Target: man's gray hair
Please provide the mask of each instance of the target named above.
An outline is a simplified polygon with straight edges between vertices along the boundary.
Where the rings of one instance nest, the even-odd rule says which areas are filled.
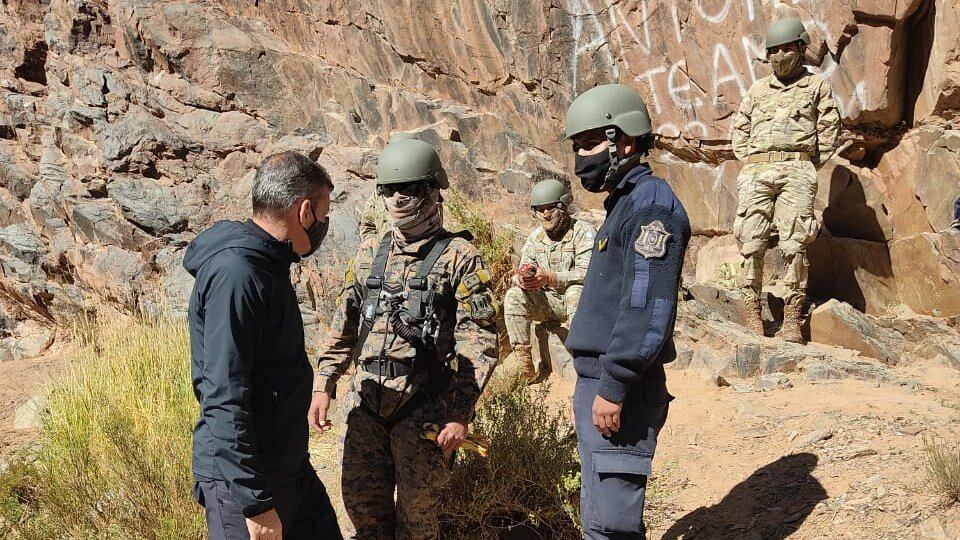
[[[265,214],[273,216],[280,216],[289,210],[299,201],[305,198],[313,199],[324,190],[332,191],[333,183],[325,169],[306,156],[293,151],[285,151],[270,155],[263,159],[257,169],[252,194],[253,214]]]

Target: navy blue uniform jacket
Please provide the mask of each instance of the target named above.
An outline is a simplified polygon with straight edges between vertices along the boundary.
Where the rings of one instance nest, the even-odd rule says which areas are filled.
[[[195,478],[225,480],[232,498],[238,502],[244,515],[250,518],[274,507],[270,484],[300,477],[308,460],[306,415],[311,398],[312,372],[304,347],[303,325],[295,292],[289,277],[289,265],[300,260],[288,243],[278,241],[252,222],[220,221],[198,236],[187,248],[183,266],[196,278],[189,306],[193,390],[200,406],[200,417],[194,431],[192,468]]]
[[[672,360],[676,354],[672,336],[676,314],[679,282],[685,252],[691,233],[689,221],[685,210],[666,181],[654,176],[646,163],[632,168],[605,201],[606,219],[597,234],[578,309],[573,319],[565,345],[574,357],[575,369],[579,376],[599,379],[598,395],[612,402],[622,403],[628,391],[643,391],[648,402],[665,403],[671,399],[666,389],[663,364]]]

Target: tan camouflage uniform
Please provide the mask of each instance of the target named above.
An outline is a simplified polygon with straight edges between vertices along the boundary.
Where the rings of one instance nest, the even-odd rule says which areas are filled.
[[[431,539],[439,537],[437,491],[449,477],[439,446],[421,438],[424,423],[471,422],[475,404],[498,360],[494,321],[472,319],[470,301],[477,294],[492,298],[484,285],[465,295],[464,279],[485,272],[479,252],[469,241],[459,237],[453,239],[433,268],[427,279],[436,286],[445,308],[438,309],[437,361],[449,366],[450,384],[405,414],[390,416],[419,392],[436,392],[427,388],[429,376],[422,370],[387,380],[356,367],[344,403],[346,429],[344,434],[342,488],[344,505],[360,539],[401,538]],[[346,273],[337,312],[319,358],[315,388],[334,395],[338,378],[348,369],[361,320],[362,288],[368,278],[380,238],[369,238],[362,242]],[[409,364],[415,359],[415,349],[389,329],[387,316],[378,317],[358,356],[358,363],[376,362],[385,343],[384,359]],[[438,235],[401,247],[394,243],[384,274],[384,287],[407,286]],[[396,486],[396,512],[393,503]]]
[[[374,192],[361,211],[358,218],[358,235],[361,242],[373,238],[377,241],[381,238],[384,232],[389,229],[389,216],[383,198]]]
[[[833,155],[838,145],[841,125],[839,113],[829,85],[821,75],[806,72],[795,81],[785,84],[773,75],[760,79],[751,87],[734,120],[733,147],[736,157],[745,164],[738,178],[738,203],[734,232],[740,246],[742,286],[746,299],[756,298],[761,292],[763,258],[773,226],[778,230],[779,247],[786,261],[787,269],[784,277],[785,299],[788,303],[804,298],[807,285],[807,271],[806,246],[815,239],[819,226],[814,215],[813,208],[817,187],[816,169]]]
[[[521,264],[530,263],[557,272],[557,288],[527,290],[520,287],[518,275],[513,277],[514,285],[506,293],[504,299],[505,322],[511,345],[530,346],[530,321],[545,322],[559,322],[569,325],[579,302],[596,232],[595,228],[584,221],[573,219],[569,229],[560,241],[553,241],[547,236],[542,227],[537,227],[529,236],[521,252]]]

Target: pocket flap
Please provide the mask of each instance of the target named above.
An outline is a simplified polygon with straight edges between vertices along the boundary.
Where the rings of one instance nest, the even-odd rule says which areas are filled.
[[[652,455],[637,452],[617,451],[604,450],[606,451],[595,451],[592,455],[593,467],[596,472],[602,474],[633,474],[649,476],[652,470]]]

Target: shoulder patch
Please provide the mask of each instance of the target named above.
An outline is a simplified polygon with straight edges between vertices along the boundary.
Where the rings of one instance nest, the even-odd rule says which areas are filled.
[[[673,235],[667,231],[661,221],[656,220],[641,227],[641,231],[635,242],[634,247],[638,254],[648,259],[663,257],[666,253],[666,248],[667,240]]]

